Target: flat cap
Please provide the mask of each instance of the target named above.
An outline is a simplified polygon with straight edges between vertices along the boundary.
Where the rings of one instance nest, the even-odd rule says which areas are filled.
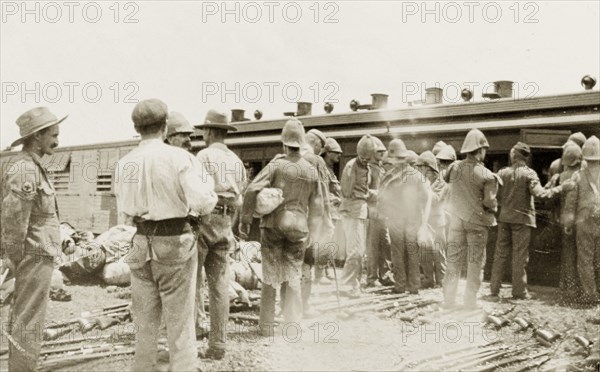
[[[148,99],[140,102],[134,107],[131,118],[134,123],[135,127],[143,127],[157,124],[166,123],[166,119],[168,114],[168,107],[164,102],[158,99]]]
[[[328,137],[325,144],[324,149],[325,152],[330,152],[341,153],[343,152],[341,147],[337,141],[333,138],[332,137]]]
[[[524,156],[529,156],[531,153],[530,146],[525,143],[518,141],[513,147],[513,149],[519,153]]]

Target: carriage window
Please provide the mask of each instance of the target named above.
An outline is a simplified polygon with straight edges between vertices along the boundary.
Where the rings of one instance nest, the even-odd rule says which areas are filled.
[[[96,192],[110,192],[112,189],[112,172],[100,171],[99,172],[97,178]]]
[[[67,169],[60,171],[49,172],[50,178],[56,191],[59,192],[67,192],[69,187],[70,175],[70,170],[68,166]]]

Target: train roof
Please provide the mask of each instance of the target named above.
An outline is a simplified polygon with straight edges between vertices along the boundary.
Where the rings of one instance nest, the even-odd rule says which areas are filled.
[[[465,132],[473,128],[484,130],[501,130],[519,128],[532,128],[562,126],[568,125],[574,127],[584,125],[600,124],[600,91],[587,90],[574,93],[524,98],[504,98],[478,102],[463,102],[459,103],[422,105],[392,109],[372,110],[304,116],[297,116],[306,128],[318,128],[329,136],[343,138],[359,137],[367,133],[380,136],[424,135],[434,133]],[[278,142],[281,129],[289,117],[267,120],[252,120],[233,123],[239,130],[229,134],[226,144],[237,145]],[[60,151],[70,151],[135,146],[140,139],[63,147]],[[204,146],[201,130],[196,130],[192,137],[192,146],[196,148]],[[14,154],[16,151],[1,151],[0,157]]]

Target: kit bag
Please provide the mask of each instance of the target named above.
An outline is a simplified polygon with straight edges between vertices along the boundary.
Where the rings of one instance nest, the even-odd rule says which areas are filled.
[[[308,223],[306,213],[298,207],[290,206],[285,206],[276,212],[276,221],[278,230],[285,236],[287,240],[294,243],[302,241],[307,239],[309,234]]]

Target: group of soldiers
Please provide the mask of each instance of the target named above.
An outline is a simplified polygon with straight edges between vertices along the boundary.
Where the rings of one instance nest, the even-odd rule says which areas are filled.
[[[530,168],[531,148],[520,141],[510,151],[510,165],[495,174],[483,166],[489,144],[483,133],[473,128],[465,138],[460,152],[466,157],[459,161],[452,146],[439,141],[432,150],[417,155],[398,137],[385,146],[376,136],[364,135],[357,144],[356,157],[345,163],[339,182],[335,170],[343,150],[336,140],[315,129],[307,131],[296,117],[286,122],[281,133],[282,151],[250,181],[243,162],[224,143],[228,132],[237,130],[223,113],[210,110],[201,126],[206,147],[195,156],[190,152],[193,127],[179,112],[169,112],[166,104],[156,98],[139,102],[131,113],[134,127],[141,137],[139,145],[116,163],[115,190],[120,221],[138,227],[126,262],[131,267],[132,317],[138,328],[133,370],[154,370],[159,357],[157,344],[161,332],[167,331],[170,370],[196,370],[196,338],[209,334],[209,346],[203,357],[220,360],[225,354],[229,311],[227,255],[236,247],[235,229],[241,239],[247,239],[255,219],[260,218],[262,270],[262,285],[259,332],[270,337],[280,325],[275,320],[277,292],[285,323],[314,315],[308,305],[312,283],[331,275],[349,296],[359,296],[364,287],[391,285],[394,293],[418,293],[420,289],[442,285],[445,307],[455,307],[460,272],[465,264],[468,272],[463,306],[475,308],[482,275],[489,229],[499,223],[490,297],[498,297],[507,256],[512,250],[513,298],[528,298],[526,270],[531,232],[535,225],[534,197],[561,201],[558,216],[562,225],[563,241],[561,283],[581,282],[581,289],[590,301],[597,301],[600,284],[600,141],[595,137],[570,136],[551,182],[543,188],[536,173]],[[39,159],[58,147],[59,119],[43,106],[28,111],[16,120],[22,136],[12,145],[23,143],[23,149],[14,162],[15,170],[3,175],[2,214],[2,249],[17,276],[11,317],[9,369],[14,371],[34,370],[39,356],[41,335],[31,338],[27,333],[44,322],[54,257],[60,249],[59,221],[54,189]],[[203,299],[204,271],[208,282],[210,327],[208,331]],[[575,291],[576,285],[561,284],[566,290]],[[336,262],[345,261],[338,276]],[[366,262],[366,282],[361,279]]]

